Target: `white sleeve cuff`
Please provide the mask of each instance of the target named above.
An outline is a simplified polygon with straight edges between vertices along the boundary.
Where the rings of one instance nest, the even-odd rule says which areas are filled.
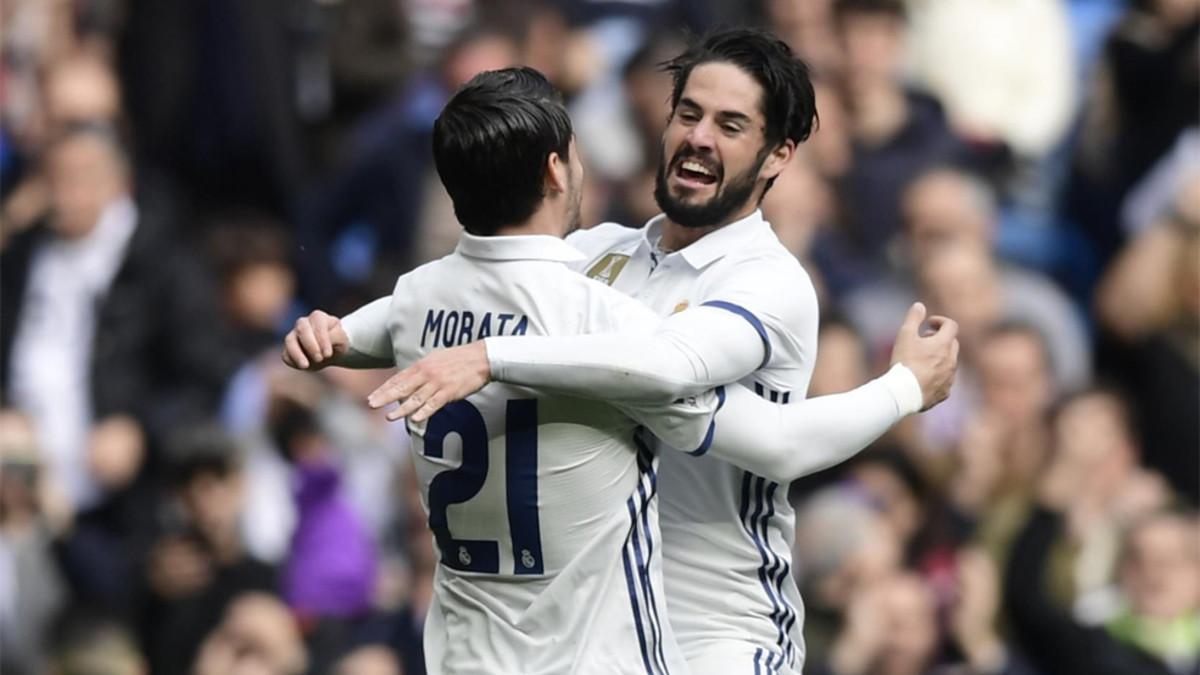
[[[902,417],[919,412],[924,405],[924,397],[919,383],[912,371],[901,363],[896,363],[888,372],[877,379],[891,394],[896,403],[899,416]]]

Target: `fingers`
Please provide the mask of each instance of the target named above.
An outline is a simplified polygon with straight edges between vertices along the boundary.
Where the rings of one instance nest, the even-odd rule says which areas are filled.
[[[294,331],[287,333],[284,342],[284,350],[282,356],[284,363],[289,366],[294,368],[305,369],[309,368],[309,362],[305,355],[297,337]]]
[[[957,322],[950,318],[938,315],[930,316],[926,323],[935,331],[931,334],[926,336],[928,338],[935,338],[939,340],[948,342],[957,338],[959,328]]]
[[[334,355],[328,322],[321,319],[314,328],[314,332],[322,358],[330,358]]]
[[[415,387],[409,381],[412,375],[411,367],[392,376],[368,395],[367,401],[369,406],[374,409],[378,409],[397,401],[407,398]]]
[[[310,362],[318,362],[323,359],[323,353],[311,320],[307,317],[301,317],[297,321],[293,331],[296,335],[304,353]]]
[[[920,302],[915,302],[909,309],[902,324],[902,331],[910,332],[919,334],[919,329],[921,325],[925,320],[927,311],[925,305]]]
[[[442,405],[445,397],[441,395],[438,386],[432,383],[427,383],[411,396],[404,400],[399,407],[386,415],[390,422],[408,417],[411,423],[420,423],[432,416]]]

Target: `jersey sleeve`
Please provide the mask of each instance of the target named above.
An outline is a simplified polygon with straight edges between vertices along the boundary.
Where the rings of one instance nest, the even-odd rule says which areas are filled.
[[[487,338],[486,343],[493,379],[522,386],[551,388],[581,397],[620,401],[664,402],[700,393],[719,384],[737,381],[762,365],[768,352],[768,343],[764,331],[740,315],[718,307],[701,307],[681,312],[655,324],[654,330],[558,337],[513,337]],[[620,302],[635,302],[612,290],[607,311],[634,314],[629,308],[618,308]]]
[[[713,389],[693,396],[682,397],[669,404],[631,404],[614,403],[615,407],[643,426],[657,438],[673,448],[684,448],[694,453],[702,454],[707,452],[712,442],[715,428],[715,415],[724,403],[725,391]]]
[[[794,259],[771,256],[742,260],[721,270],[712,270],[698,299],[700,306],[720,310],[737,317],[752,327],[763,343],[764,353],[760,367],[768,365],[774,353],[783,349],[801,359],[814,360],[816,352],[816,333],[819,311],[816,293],[810,278]]]
[[[349,350],[335,361],[335,365],[352,368],[381,368],[395,366],[388,324],[388,318],[391,301],[391,296],[385,296],[367,304],[341,319],[341,323],[349,338]]]
[[[719,414],[715,418],[710,440],[691,453],[698,456],[707,453],[777,482],[785,483],[844,461],[878,438],[902,418],[920,410],[924,397],[914,374],[905,366],[897,363],[884,375],[848,392],[802,400],[788,405],[770,403],[738,384],[726,388]]]

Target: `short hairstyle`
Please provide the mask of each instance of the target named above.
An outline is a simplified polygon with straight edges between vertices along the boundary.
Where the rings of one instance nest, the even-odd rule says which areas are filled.
[[[693,68],[703,64],[717,62],[734,64],[756,80],[763,90],[761,105],[765,121],[765,135],[768,149],[790,139],[799,145],[810,136],[817,122],[815,95],[808,66],[794,54],[788,45],[773,34],[754,28],[734,28],[713,33],[690,47],[683,53],[662,65],[673,76],[673,88],[670,99],[673,112],[677,107]]]
[[[1049,341],[1043,331],[1033,324],[1027,321],[1019,319],[1005,319],[987,329],[983,336],[981,343],[986,344],[997,339],[1007,337],[1024,337],[1035,343],[1039,349],[1044,368],[1053,377],[1055,367],[1054,356],[1051,350]]]
[[[529,67],[517,67],[481,73],[461,87],[448,102],[433,126],[433,155],[438,174],[452,200],[456,216],[469,233],[488,237],[504,226],[522,223],[533,214],[545,195],[545,169],[548,156],[555,152],[564,160],[569,159],[569,147],[573,134],[571,122],[558,92],[541,73]]]
[[[241,449],[236,440],[214,422],[201,422],[187,425],[173,432],[168,438],[166,444],[167,471],[170,483],[177,488],[183,488],[202,475],[211,475],[224,478],[239,471],[241,464]]]

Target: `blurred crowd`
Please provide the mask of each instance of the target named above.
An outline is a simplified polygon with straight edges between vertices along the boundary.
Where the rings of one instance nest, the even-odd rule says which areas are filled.
[[[430,126],[450,93],[477,72],[522,63],[543,71],[565,93],[588,170],[582,220],[639,226],[658,212],[652,194],[670,86],[657,65],[709,28],[739,24],[763,25],[783,37],[814,70],[821,126],[763,201],[764,215],[820,286],[822,323],[812,396],[849,390],[884,370],[894,330],[914,298],[960,322],[962,351],[956,390],[946,404],[904,423],[853,461],[792,485],[798,516],[794,572],[806,603],[807,672],[834,675],[1200,673],[1200,56],[1200,4],[1182,0],[0,0],[0,380],[0,671],[6,674],[422,674],[421,631],[435,561],[407,455],[406,432],[365,408],[365,397],[388,373],[331,369],[316,375],[285,370],[276,345],[293,320],[315,306],[339,314],[390,291],[396,275],[452,250],[459,228],[430,162]]]

